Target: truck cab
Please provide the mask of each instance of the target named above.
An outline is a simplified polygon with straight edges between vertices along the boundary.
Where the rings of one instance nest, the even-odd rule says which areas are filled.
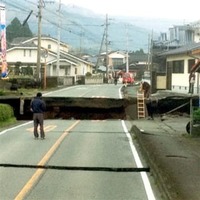
[[[133,84],[134,82],[133,73],[127,72],[123,74],[122,79],[123,84]]]

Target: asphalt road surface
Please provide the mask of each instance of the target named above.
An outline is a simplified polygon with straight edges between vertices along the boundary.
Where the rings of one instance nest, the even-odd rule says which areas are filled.
[[[122,86],[121,84],[116,85],[112,84],[108,84],[104,85],[100,84],[101,85],[76,85],[78,86],[64,88],[57,91],[50,92],[45,94],[45,96],[49,96],[70,97],[83,97],[108,98],[122,98],[120,90]]]
[[[15,200],[25,199],[62,200],[66,199],[75,200],[91,200],[95,199],[104,200],[129,200],[143,200],[147,199],[151,200],[158,199],[159,195],[155,195],[154,186],[152,186],[149,177],[147,165],[143,162],[138,153],[128,131],[130,127],[128,121],[109,119],[111,120],[45,120],[45,126],[46,140],[34,140],[33,133],[33,125],[31,120],[25,123],[9,129],[0,132],[0,195],[0,199],[4,200],[17,199]],[[79,86],[63,89],[59,92],[45,94],[52,96],[80,96],[108,98],[121,98],[120,89],[121,85],[97,85],[95,86]]]

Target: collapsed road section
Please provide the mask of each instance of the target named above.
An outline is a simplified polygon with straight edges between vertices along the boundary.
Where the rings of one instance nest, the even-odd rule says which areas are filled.
[[[135,118],[134,114],[136,107],[136,100],[134,99],[128,100],[128,99],[92,98],[85,98],[53,97],[43,97],[43,101],[44,100],[47,106],[45,114],[45,119],[101,119],[99,120],[106,119],[127,119],[127,113],[132,116],[130,118]],[[32,120],[32,113],[30,110],[30,103],[32,98],[28,97],[19,98],[15,97],[10,97],[8,98],[4,97],[0,99],[0,103],[5,103],[11,105],[13,108],[15,116],[17,120]]]
[[[98,120],[109,119],[133,119],[131,120],[137,119],[137,98],[135,97],[121,99],[109,98],[94,98],[72,97],[43,97],[43,99],[46,103],[47,107],[45,114],[45,119],[93,119]],[[153,108],[155,113],[156,114],[161,115],[170,112],[189,113],[190,109],[190,97],[171,96],[164,98],[157,98],[157,105]],[[15,116],[17,120],[32,120],[32,113],[30,110],[30,104],[32,97],[0,97],[0,103],[5,103],[11,105],[13,108]],[[198,98],[193,98],[193,107],[198,103]]]

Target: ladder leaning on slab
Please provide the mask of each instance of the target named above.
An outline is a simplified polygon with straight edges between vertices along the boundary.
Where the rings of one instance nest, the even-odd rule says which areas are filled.
[[[145,101],[144,92],[143,91],[141,92],[137,92],[137,107],[138,119],[143,118],[145,118],[146,109],[145,108]]]

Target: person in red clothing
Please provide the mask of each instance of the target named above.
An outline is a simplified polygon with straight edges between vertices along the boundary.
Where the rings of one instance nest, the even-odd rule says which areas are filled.
[[[45,139],[44,126],[43,128],[44,120],[44,113],[46,109],[46,105],[44,101],[42,99],[42,93],[40,92],[38,92],[36,96],[31,102],[30,108],[33,113],[34,132],[34,135],[35,139],[38,139],[39,136],[38,131],[38,126],[40,126],[40,135],[41,139]]]

